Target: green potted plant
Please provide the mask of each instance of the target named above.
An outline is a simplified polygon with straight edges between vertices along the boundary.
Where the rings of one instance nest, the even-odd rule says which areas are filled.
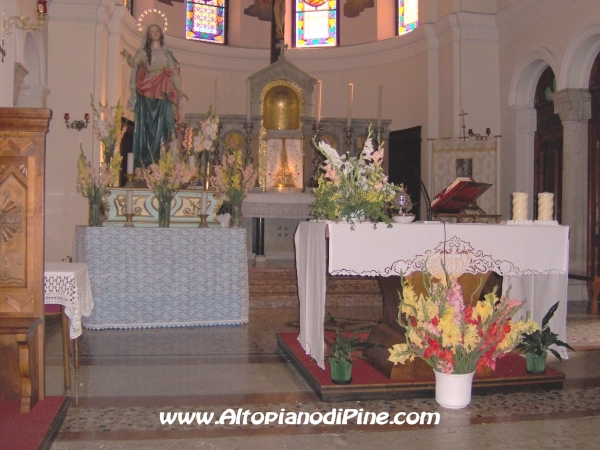
[[[558,335],[550,330],[549,322],[558,307],[559,302],[557,302],[547,312],[542,321],[541,328],[521,335],[521,341],[515,348],[525,352],[527,373],[534,374],[544,374],[546,369],[546,364],[547,352],[549,351],[560,360],[562,361],[560,353],[549,347],[553,345],[566,348],[574,351],[574,349],[566,343],[558,339]]]
[[[346,332],[340,331],[336,325],[335,319],[329,314],[331,323],[333,324],[336,332],[335,340],[331,342],[325,339],[329,347],[328,355],[332,382],[336,384],[350,384],[352,379],[351,374],[353,362],[353,357],[363,357],[360,355],[353,355],[353,352],[364,350],[373,346],[373,344],[367,342],[355,334],[362,330],[357,330],[350,332]]]

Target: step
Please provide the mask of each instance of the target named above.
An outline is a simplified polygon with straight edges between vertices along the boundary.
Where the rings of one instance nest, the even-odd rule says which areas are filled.
[[[298,307],[297,281],[295,268],[291,266],[251,266],[249,272],[250,308]],[[327,291],[326,306],[330,307],[351,306],[382,306],[382,299],[380,290],[376,279],[367,277],[347,276],[336,276],[326,275]]]

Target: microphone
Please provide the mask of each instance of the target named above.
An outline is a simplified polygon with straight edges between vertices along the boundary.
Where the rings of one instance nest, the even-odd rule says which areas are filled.
[[[431,207],[432,203],[430,197],[426,188],[419,173],[414,165],[411,165],[410,168],[413,173],[417,178],[423,190],[427,203],[427,221],[433,221]]]

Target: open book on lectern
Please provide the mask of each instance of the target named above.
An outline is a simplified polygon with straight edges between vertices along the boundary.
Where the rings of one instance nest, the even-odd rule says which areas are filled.
[[[486,213],[478,207],[476,203],[477,198],[479,197],[490,188],[493,184],[476,182],[473,178],[465,177],[458,177],[454,182],[435,196],[431,203],[431,211],[439,213],[446,213],[459,214],[474,210],[481,214]]]

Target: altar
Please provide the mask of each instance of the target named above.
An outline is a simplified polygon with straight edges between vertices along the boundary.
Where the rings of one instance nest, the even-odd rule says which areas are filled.
[[[510,288],[510,297],[525,301],[520,316],[530,312],[534,320],[539,323],[552,304],[561,301],[549,327],[566,343],[566,325],[569,237],[569,228],[562,226],[467,224],[417,223],[403,225],[395,224],[391,229],[380,223],[375,230],[370,223],[356,224],[353,231],[349,224],[329,222],[301,222],[295,235],[300,308],[300,333],[297,339],[306,353],[314,358],[319,368],[324,369],[324,354],[325,270],[333,275],[391,276],[423,271],[426,267],[433,274],[440,273],[443,262],[449,272],[455,274],[493,271],[503,277],[503,294]],[[559,347],[563,357],[567,357],[565,349]],[[326,230],[330,237],[327,245]]]
[[[176,327],[207,325],[233,325],[247,323],[249,302],[247,257],[245,244],[246,234],[245,229],[197,228],[140,228],[92,227],[76,226],[73,249],[73,262],[87,262],[95,310],[83,321],[84,328],[93,329]]]

